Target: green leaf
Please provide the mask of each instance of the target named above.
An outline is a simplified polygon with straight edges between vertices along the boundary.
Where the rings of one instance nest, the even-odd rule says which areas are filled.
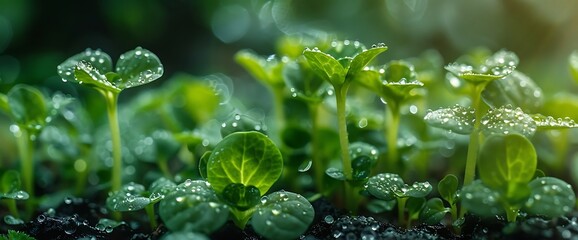
[[[291,148],[296,149],[302,148],[306,146],[311,140],[311,135],[308,130],[301,126],[297,124],[289,124],[284,127],[281,133],[281,138],[284,144]]]
[[[546,116],[539,114],[532,114],[531,116],[535,123],[538,129],[543,130],[561,129],[576,128],[578,127],[578,124],[572,119],[568,117],[562,118],[555,118],[551,116]]]
[[[358,54],[354,56],[352,61],[347,72],[347,77],[351,78],[355,76],[357,73],[361,72],[364,67],[368,64],[377,56],[381,53],[386,51],[388,49],[386,45],[381,43],[376,45],[369,49],[365,50]]]
[[[302,56],[294,61],[286,63],[283,72],[283,78],[290,89],[293,97],[300,97],[312,101],[320,101],[327,95],[327,91],[325,89],[329,83],[325,81],[314,71],[304,56]]]
[[[144,186],[133,182],[123,185],[121,190],[111,193],[106,200],[106,204],[108,208],[117,211],[136,211],[144,208],[151,203],[151,199],[142,195],[146,192]]]
[[[430,125],[434,127],[440,128],[454,132],[460,134],[468,134],[473,131],[473,127],[475,120],[475,114],[474,110],[468,107],[465,107],[458,105],[450,108],[443,108],[433,111],[429,111],[424,118],[425,122]]]
[[[46,118],[48,115],[47,105],[43,94],[37,89],[31,86],[22,84],[18,84],[11,88],[7,95],[9,108],[14,121],[21,127],[24,127],[33,132],[39,131],[46,123]]]
[[[230,134],[237,132],[256,131],[266,135],[266,128],[261,120],[259,121],[251,116],[238,114],[233,114],[228,120],[221,124],[220,134],[224,138]]]
[[[518,71],[513,71],[512,73],[499,81],[494,81],[488,84],[482,93],[482,96],[485,102],[492,107],[496,107],[508,105],[521,108],[527,112],[536,112],[541,107],[544,102],[544,98],[542,90],[531,78]]]
[[[266,136],[258,132],[237,132],[229,135],[216,145],[209,159],[207,166],[207,178],[217,193],[222,193],[229,184],[234,184],[239,183],[245,186],[254,186],[259,189],[261,194],[265,194],[280,176],[283,168],[283,161],[281,153],[275,144]]]
[[[439,198],[430,198],[426,203],[419,216],[420,220],[428,224],[432,225],[440,223],[444,218],[446,214],[450,212],[450,208],[448,208],[444,207],[442,200]]]
[[[149,188],[150,196],[149,196],[151,203],[155,203],[160,201],[161,200],[168,194],[173,191],[177,186],[174,182],[166,178],[162,177],[152,182]]]
[[[0,189],[0,199],[5,198],[10,199],[21,200],[25,200],[29,198],[29,194],[21,190],[21,180],[19,172],[14,170],[8,170],[2,174]]]
[[[441,197],[445,200],[451,205],[455,204],[457,201],[458,182],[458,178],[454,175],[450,174],[447,174],[438,184],[438,191]]]
[[[92,66],[100,74],[98,75],[103,75],[107,73],[112,71],[112,61],[109,55],[99,49],[95,50],[88,48],[83,52],[79,53],[69,58],[59,65],[57,67],[57,71],[60,76],[64,82],[77,82],[79,81],[75,76],[74,72],[80,62],[85,62],[82,64]],[[94,84],[106,84],[107,80],[105,78],[101,80],[106,81],[106,82],[99,83],[97,82]]]
[[[122,89],[119,88],[111,83],[107,77],[104,72],[95,67],[89,62],[82,60],[81,59],[76,66],[73,71],[76,82],[80,84],[86,84],[101,90],[114,93],[119,93]]]
[[[570,56],[569,57],[569,63],[571,74],[575,81],[578,82],[578,50],[573,52],[572,52]]]
[[[10,111],[9,105],[8,103],[8,99],[6,95],[1,93],[0,94],[0,110],[1,110],[6,113],[9,113]]]
[[[512,134],[514,133],[522,135],[530,139],[534,134],[537,128],[536,124],[532,117],[522,111],[519,107],[514,109],[511,105],[507,105],[498,108],[490,109],[487,114],[482,117],[481,121],[483,133],[488,136],[494,134]]]
[[[163,75],[164,71],[163,65],[161,63],[159,58],[153,53],[146,49],[138,47],[133,50],[127,52],[121,55],[116,65],[116,73],[121,77],[112,83],[121,90],[149,83],[159,78]]]
[[[409,219],[418,219],[420,214],[426,203],[426,199],[424,197],[421,197],[417,198],[410,198],[407,200],[405,208],[407,209],[409,217]]]
[[[470,63],[460,63],[458,62],[449,64],[444,68],[456,76],[476,85],[484,83],[488,83],[495,80],[500,79],[512,73],[515,69],[519,61],[518,57],[512,52],[502,50],[497,52],[493,55],[485,59],[484,63],[479,65]]]
[[[192,232],[188,232],[180,231],[178,232],[170,232],[162,236],[161,240],[185,240],[183,239],[192,240],[209,240],[211,239],[203,234]]]
[[[325,172],[326,174],[327,175],[332,178],[341,181],[345,181],[346,179],[345,175],[342,169],[339,169],[331,167],[332,168],[327,168]]]
[[[551,177],[543,177],[541,178],[537,178],[533,180],[528,184],[531,190],[531,194],[523,208],[527,213],[544,216],[551,218],[559,217],[572,212],[576,203],[576,197],[571,185],[557,178]]]
[[[393,200],[385,201],[383,200],[375,199],[369,201],[366,207],[370,212],[375,213],[382,213],[387,211],[391,211],[396,205],[397,204],[397,200]]]
[[[494,217],[497,215],[501,215],[505,212],[500,202],[500,196],[499,192],[493,190],[483,184],[481,180],[475,180],[470,184],[463,187],[461,191],[461,204],[469,211],[479,216],[484,217]]]
[[[234,206],[239,209],[244,210],[251,208],[256,205],[259,201],[261,197],[261,193],[260,193],[259,189],[253,186],[245,186],[240,183],[232,183],[227,185],[223,191],[222,195],[224,200],[230,205]]]
[[[507,193],[515,192],[518,184],[524,185],[530,181],[534,175],[537,165],[537,157],[536,152],[531,142],[520,134],[512,134],[510,135],[493,135],[487,138],[481,148],[478,164],[480,178],[485,185],[493,189]]]
[[[159,204],[159,215],[169,230],[176,232],[180,231],[187,232],[197,232],[209,234],[220,228],[228,220],[229,212],[229,207],[220,201],[215,192],[208,182],[199,180],[194,181],[188,180],[183,183],[179,184],[176,189],[168,194]]]
[[[360,181],[365,181],[369,176],[379,157],[379,152],[375,146],[362,142],[355,142],[349,145],[349,154],[352,160],[351,165],[353,171],[352,176],[353,180]]]
[[[242,66],[256,79],[266,86],[269,86],[275,88],[283,88],[285,84],[282,73],[285,64],[288,60],[283,58],[279,59],[273,55],[266,58],[259,56],[248,50],[240,50],[235,56],[235,60]]]
[[[399,175],[390,173],[382,173],[377,175],[370,178],[369,179],[365,186],[365,188],[370,194],[379,199],[384,200],[391,200],[395,199],[408,197],[419,198],[427,196],[432,190],[432,186],[427,182],[417,182],[412,184],[411,186],[404,183],[404,182]]]
[[[317,49],[306,49],[303,54],[307,59],[311,66],[311,67],[320,77],[334,86],[341,86],[345,81],[346,69],[334,58],[330,55],[322,52]]]
[[[34,240],[36,239],[30,236],[25,233],[12,230],[8,230],[8,233],[5,235],[0,235],[0,239],[2,240],[6,239],[7,240]]]
[[[199,172],[200,176],[204,179],[207,179],[207,168],[208,162],[210,158],[212,151],[206,151],[201,157],[199,161]]]
[[[309,226],[313,221],[315,213],[313,207],[305,198],[298,194],[284,191],[280,191],[269,194],[262,199],[261,204],[257,205],[256,210],[251,220],[253,229],[260,235],[268,239],[296,239],[307,230]]]
[[[411,64],[407,62],[398,60],[389,62],[385,68],[375,68],[369,67],[357,74],[356,73],[355,79],[358,83],[374,92],[386,101],[394,101],[399,103],[417,95],[412,91],[416,88],[422,87],[423,83],[417,80],[416,72]]]

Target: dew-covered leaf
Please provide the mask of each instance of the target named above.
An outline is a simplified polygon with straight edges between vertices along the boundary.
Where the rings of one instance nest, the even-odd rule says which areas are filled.
[[[109,209],[116,211],[136,211],[144,208],[151,203],[151,199],[147,196],[142,196],[145,192],[144,186],[133,182],[123,185],[121,189],[117,191],[110,194],[109,195],[106,201],[106,204]]]
[[[455,204],[457,202],[458,180],[456,176],[452,174],[447,174],[438,184],[438,191],[441,197],[445,200],[451,205]]]
[[[349,145],[349,154],[351,159],[352,175],[353,180],[362,181],[366,180],[369,176],[373,167],[376,163],[378,159],[379,155],[377,148],[367,143],[361,142],[355,142]]]
[[[513,71],[512,73],[499,81],[494,81],[488,84],[482,93],[482,96],[485,102],[494,107],[509,105],[522,108],[525,112],[535,112],[541,107],[544,102],[544,98],[542,90],[531,78],[518,71]]]
[[[233,133],[227,136],[214,147],[207,164],[207,180],[219,194],[230,184],[234,184],[239,183],[245,186],[253,186],[259,189],[261,194],[265,194],[280,176],[283,168],[283,161],[281,153],[275,144],[266,136],[258,132],[250,131],[252,132],[239,132]]]
[[[440,223],[444,218],[449,211],[450,213],[450,209],[445,207],[441,199],[439,198],[431,198],[426,202],[425,206],[420,213],[420,220],[428,224],[432,225]]]
[[[148,191],[150,192],[150,196],[149,196],[151,203],[155,203],[163,199],[166,195],[174,190],[177,186],[174,182],[166,178],[162,177],[153,182],[150,186]]]
[[[346,179],[345,175],[343,171],[343,170],[331,167],[331,168],[326,169],[325,173],[330,177],[337,180],[341,181],[345,181]]]
[[[353,57],[358,55],[367,50],[365,45],[358,41],[344,40],[340,41],[332,41],[329,47],[325,52],[330,55],[337,60],[347,58],[348,58],[350,62]]]
[[[363,86],[374,92],[383,99],[387,101],[393,101],[400,102],[416,95],[412,90],[423,86],[423,83],[417,80],[416,72],[410,63],[403,61],[391,61],[383,68],[379,68],[369,67],[359,73],[355,76],[355,80]]]
[[[399,175],[390,173],[382,173],[377,175],[370,178],[364,187],[371,195],[379,199],[386,200],[391,200],[399,198],[411,197],[415,198],[419,198],[427,196],[432,190],[432,186],[427,182],[416,182],[411,185],[405,184]]]
[[[562,129],[573,128],[577,128],[578,124],[572,119],[568,117],[562,118],[555,118],[551,116],[546,116],[539,114],[532,114],[531,116],[535,123],[539,131],[540,130]]]
[[[114,84],[116,86],[121,90],[149,83],[161,77],[164,73],[164,69],[162,64],[157,56],[149,50],[139,47],[127,52],[120,55],[119,59],[116,65],[116,73],[120,76]]]
[[[31,86],[23,84],[18,84],[11,88],[7,95],[8,104],[12,118],[18,125],[34,132],[40,130],[46,123],[46,119],[48,116],[48,109],[46,101],[41,91]]]
[[[334,86],[340,86],[345,82],[346,69],[334,58],[330,55],[326,53],[320,51],[316,49],[306,49],[303,54],[306,58],[311,66],[311,67],[320,77]]]
[[[347,74],[349,78],[354,77],[357,73],[361,72],[364,67],[368,64],[377,56],[388,49],[386,45],[381,43],[373,46],[369,49],[365,50],[358,54],[354,56],[352,61],[347,72]]]
[[[494,134],[514,134],[512,133],[520,134],[528,138],[533,136],[537,128],[535,121],[529,115],[525,113],[519,108],[514,108],[510,105],[506,105],[498,108],[490,109],[487,114],[482,117],[481,121],[483,133],[488,136]]]
[[[494,217],[497,215],[501,215],[505,212],[500,202],[500,194],[484,185],[481,180],[475,180],[470,184],[463,187],[461,191],[461,204],[469,211],[479,216],[486,217]]]
[[[578,82],[578,50],[573,52],[572,52],[570,56],[569,57],[569,63],[571,74],[575,81]]]
[[[91,66],[99,72],[99,75],[104,75],[107,73],[112,71],[112,62],[111,58],[107,53],[103,52],[99,49],[95,50],[88,48],[86,50],[73,56],[69,58],[59,65],[57,67],[57,71],[60,76],[64,82],[76,82],[80,81],[75,76],[74,72],[80,62],[85,62],[82,64]],[[106,81],[106,78],[102,80]],[[102,84],[107,84],[103,82]]]
[[[228,220],[229,212],[229,207],[220,201],[210,184],[205,181],[197,180],[188,180],[183,183],[179,184],[175,190],[167,194],[165,198],[159,202],[159,215],[169,230],[176,232],[180,231],[191,232],[197,232],[209,234],[220,228]]]
[[[279,58],[274,55],[264,58],[248,50],[240,50],[235,56],[235,60],[249,72],[256,80],[260,81],[263,85],[272,87],[277,88],[281,88],[285,86],[285,84],[282,73],[284,66],[289,60],[285,58]]]
[[[260,235],[268,239],[295,239],[305,232],[313,221],[315,214],[313,207],[305,198],[298,194],[284,191],[280,191],[269,194],[261,199],[261,204],[257,205],[256,210],[252,217],[251,222],[253,229]]]
[[[84,84],[92,86],[97,89],[101,89],[110,92],[117,93],[121,91],[122,89],[110,82],[109,77],[107,77],[106,73],[99,69],[95,67],[89,62],[82,60],[81,59],[76,66],[73,71],[76,82],[80,84]],[[117,76],[113,74],[115,73],[110,73],[109,76]]]
[[[471,65],[471,63],[451,63],[444,68],[456,76],[474,84],[487,83],[504,77],[512,73],[515,69],[519,61],[518,57],[514,53],[504,50],[500,50],[493,55],[485,59],[484,63],[479,65]]]
[[[286,63],[283,69],[283,78],[290,89],[292,97],[300,97],[312,101],[321,101],[327,94],[324,88],[330,83],[325,81],[315,73],[305,57],[301,57],[293,61]]]
[[[475,113],[473,109],[457,105],[450,108],[443,108],[436,110],[428,112],[424,118],[425,121],[432,126],[440,128],[454,132],[460,134],[468,134],[473,131],[473,127],[475,120]]]
[[[557,178],[551,177],[543,177],[541,178],[537,178],[533,180],[528,184],[531,190],[531,194],[523,208],[527,213],[544,216],[551,218],[559,217],[572,212],[576,203],[576,197],[571,185]]]
[[[29,194],[26,192],[21,190],[21,181],[19,172],[14,170],[8,170],[2,174],[0,189],[0,199],[5,198],[19,200],[25,200],[29,198]]]
[[[531,142],[523,136],[518,134],[511,134],[509,135],[492,135],[486,139],[481,148],[478,164],[480,178],[487,187],[506,193],[513,193],[516,191],[521,191],[524,189],[518,189],[520,184],[524,185],[532,179],[536,170],[537,164],[537,157],[536,152]]]

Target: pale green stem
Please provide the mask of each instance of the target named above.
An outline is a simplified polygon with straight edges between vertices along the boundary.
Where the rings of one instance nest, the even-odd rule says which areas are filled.
[[[335,87],[336,103],[338,122],[338,128],[340,147],[342,160],[343,170],[344,175],[347,180],[352,180],[352,171],[351,162],[349,154],[349,144],[346,117],[346,97],[349,85],[350,84],[344,84],[338,87]]]
[[[385,129],[384,127],[388,146],[388,167],[393,168],[388,171],[391,172],[395,172],[395,170],[398,170],[399,159],[397,141],[400,121],[400,117],[399,106],[396,102],[392,101],[388,101],[386,105],[386,117],[387,119]],[[380,169],[381,172],[385,172],[387,169],[381,168]]]
[[[155,231],[157,227],[158,223],[157,225],[156,216],[154,210],[154,204],[150,204],[144,207],[145,211],[149,219],[150,226],[152,231]]]
[[[311,153],[315,177],[315,184],[318,192],[324,192],[324,181],[323,181],[325,174],[326,167],[325,163],[319,155],[319,137],[317,136],[318,126],[318,102],[309,103],[309,109],[311,120]]]
[[[112,149],[113,165],[111,176],[111,191],[117,191],[121,189],[122,183],[122,149],[120,131],[118,119],[117,107],[118,93],[115,93],[107,91],[101,91],[105,97],[108,117],[111,134],[112,145]]]
[[[173,178],[173,177],[171,173],[168,166],[168,159],[162,158],[164,159],[161,159],[157,160],[157,165],[158,167],[165,177],[172,180]]]
[[[398,225],[401,226],[405,223],[405,206],[408,199],[407,197],[403,197],[401,198],[397,198],[398,208]]]
[[[21,171],[22,181],[24,186],[24,190],[29,194],[29,199],[25,201],[25,215],[27,219],[33,214],[36,202],[34,190],[34,142],[30,139],[30,135],[27,129],[23,126],[19,126],[20,130],[20,135],[16,136],[17,140],[17,146],[21,160]]]

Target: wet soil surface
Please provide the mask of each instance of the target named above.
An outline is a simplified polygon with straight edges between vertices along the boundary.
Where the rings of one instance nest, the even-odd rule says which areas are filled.
[[[460,234],[455,233],[451,228],[441,224],[433,225],[418,225],[408,229],[400,228],[389,222],[370,216],[350,216],[336,208],[328,201],[321,199],[312,203],[316,213],[315,219],[309,230],[299,238],[309,240],[344,239],[348,240],[413,239],[446,239],[450,240],[475,239],[578,239],[578,215],[547,220],[537,217],[522,217],[515,223],[508,223],[501,218],[489,219],[481,219],[474,216],[466,216]],[[160,239],[168,231],[159,219],[159,226],[152,231],[144,219],[136,219],[126,222],[114,227],[107,227],[97,223],[102,218],[110,218],[109,213],[104,207],[78,198],[68,198],[58,208],[49,210],[37,215],[30,221],[24,224],[10,225],[2,227],[3,232],[9,229],[22,231],[38,239],[95,239],[131,239],[135,240],[146,239]],[[210,235],[210,239],[262,239],[248,227],[244,230],[237,229],[232,223],[228,223],[218,231]]]

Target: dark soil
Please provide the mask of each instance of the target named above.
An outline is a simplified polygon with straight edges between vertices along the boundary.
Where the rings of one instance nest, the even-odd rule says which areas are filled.
[[[520,217],[519,221],[509,224],[501,218],[489,219],[481,219],[474,216],[467,216],[462,228],[462,234],[455,234],[450,228],[441,224],[433,225],[419,225],[408,229],[400,228],[388,222],[379,220],[375,217],[369,216],[350,216],[337,209],[327,200],[321,199],[313,202],[316,214],[315,219],[310,228],[300,239],[312,240],[339,239],[353,240],[408,239],[438,239],[442,240],[483,239],[578,239],[578,216],[564,217],[548,220],[536,217]],[[33,220],[23,224],[9,226],[9,229],[19,230],[39,239],[52,239],[56,240],[65,239],[131,239],[135,240],[146,239],[159,239],[168,231],[159,219],[159,227],[152,232],[144,220],[135,220],[123,223],[113,228],[96,224],[102,218],[109,218],[109,212],[102,206],[77,198],[71,198],[66,200],[56,209],[47,211],[36,216]],[[227,224],[209,237],[213,239],[262,239],[249,227],[244,230],[240,230],[231,223]]]

